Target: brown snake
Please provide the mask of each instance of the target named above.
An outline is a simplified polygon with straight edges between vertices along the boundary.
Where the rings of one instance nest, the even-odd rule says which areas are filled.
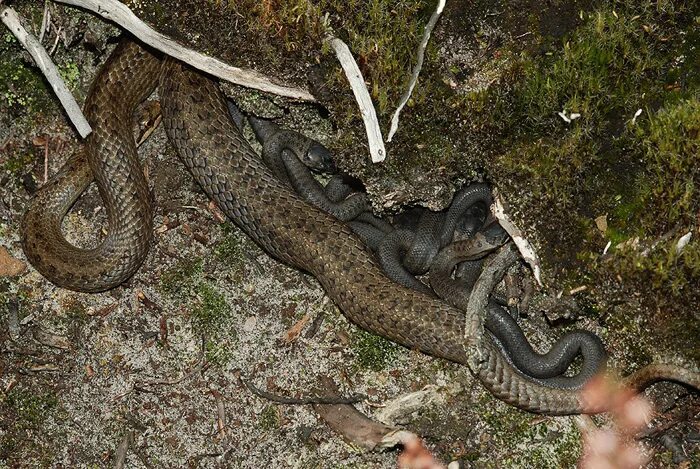
[[[465,338],[465,313],[435,298],[399,285],[386,276],[372,254],[345,224],[301,200],[292,190],[273,176],[231,121],[223,95],[211,79],[170,58],[164,60],[133,42],[121,42],[98,75],[85,104],[85,113],[95,132],[87,138],[85,152],[73,158],[34,198],[22,222],[23,247],[30,262],[44,275],[58,285],[75,290],[91,292],[102,291],[119,285],[137,271],[147,252],[152,232],[152,211],[147,183],[139,165],[132,133],[132,114],[137,104],[148,96],[159,81],[164,126],[181,159],[210,198],[249,236],[275,258],[314,275],[332,299],[349,319],[363,328],[416,350],[468,365],[490,392],[504,401],[530,411],[551,414],[593,413],[605,409],[592,407],[580,398],[580,390],[551,388],[517,372],[488,338],[479,339],[484,318],[469,317],[476,333]],[[61,221],[71,206],[92,180],[96,180],[108,217],[108,236],[96,249],[78,249],[67,242],[61,232]],[[639,387],[660,377],[654,372],[631,382]],[[697,379],[680,377],[681,382]]]

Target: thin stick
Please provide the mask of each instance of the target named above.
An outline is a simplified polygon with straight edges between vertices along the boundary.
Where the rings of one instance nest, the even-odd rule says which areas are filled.
[[[52,56],[56,50],[58,46],[60,38],[61,38],[62,26],[56,27],[54,25],[54,29],[56,32],[56,36],[52,47],[50,51],[49,50],[49,55]]]
[[[39,36],[38,41],[41,43],[45,34],[47,30],[47,26],[51,16],[49,8],[49,1],[45,0],[41,27]]]
[[[543,286],[541,278],[541,270],[539,258],[531,243],[527,240],[521,231],[510,219],[507,214],[503,203],[499,195],[495,190],[494,197],[494,203],[491,208],[493,214],[505,231],[509,234],[524,260],[531,267],[535,279],[539,286]]]
[[[191,49],[182,46],[173,40],[151,28],[137,17],[127,6],[115,0],[54,0],[60,3],[84,8],[114,22],[131,33],[143,42],[200,70],[227,81],[243,86],[278,95],[306,101],[315,101],[315,97],[306,90],[276,84],[264,75],[253,70],[247,70],[232,66],[212,57],[208,57]]]
[[[46,138],[44,152],[44,169],[43,182],[45,185],[48,180],[48,167],[49,145],[49,138],[47,134]]]
[[[359,68],[348,47],[343,41],[335,37],[328,37],[326,40],[334,50],[348,80],[357,102],[365,125],[371,158],[373,163],[382,162],[386,156],[386,152],[375,109]]]
[[[363,395],[356,395],[346,398],[334,396],[328,397],[320,397],[314,396],[303,398],[292,398],[278,395],[261,390],[243,378],[239,378],[242,383],[254,394],[265,399],[282,404],[293,405],[306,405],[310,404],[331,405],[342,405],[358,403],[367,398]]]
[[[51,60],[49,56],[36,38],[27,32],[22,25],[16,12],[12,8],[0,6],[0,17],[2,21],[15,36],[32,57],[45,76],[64,108],[71,121],[79,133],[84,139],[92,130],[75,100],[63,81],[56,67]]]
[[[389,133],[387,138],[387,142],[391,142],[393,136],[398,128],[399,116],[403,108],[408,102],[416,84],[424,61],[424,54],[432,32],[445,6],[446,0],[439,0],[437,7],[425,27],[423,37],[417,51],[417,58],[412,73],[408,88],[402,97],[398,106],[392,117]]]
[[[125,467],[126,460],[128,449],[134,437],[134,431],[130,429],[124,437],[117,450],[115,457],[115,469],[121,469]]]

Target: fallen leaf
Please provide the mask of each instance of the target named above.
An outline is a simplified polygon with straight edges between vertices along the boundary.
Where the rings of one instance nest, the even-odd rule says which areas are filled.
[[[599,231],[604,234],[607,232],[608,227],[607,218],[607,214],[606,214],[596,217],[595,219],[595,223]]]
[[[70,349],[71,345],[69,341],[66,337],[55,334],[50,333],[45,331],[38,327],[35,327],[33,333],[34,339],[38,342],[44,345],[55,348],[66,350]]]
[[[304,317],[295,323],[291,328],[287,330],[284,336],[283,340],[285,344],[289,344],[298,338],[304,326],[308,323],[311,318],[311,314],[307,313]]]
[[[0,246],[0,277],[4,276],[7,277],[16,276],[22,273],[26,268],[26,264],[18,259],[14,258],[4,246]]]
[[[226,221],[226,218],[223,213],[216,205],[213,201],[210,201],[207,206],[207,207],[210,212],[219,223],[222,223]]]

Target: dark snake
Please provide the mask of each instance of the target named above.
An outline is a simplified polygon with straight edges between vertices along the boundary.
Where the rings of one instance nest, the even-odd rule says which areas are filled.
[[[487,334],[481,334],[486,303],[476,314],[471,304],[466,313],[431,296],[403,287],[387,277],[371,252],[346,224],[301,199],[288,185],[276,178],[252,149],[230,118],[225,99],[213,80],[168,57],[164,59],[133,42],[122,42],[114,51],[93,84],[85,105],[85,114],[95,131],[87,139],[84,153],[72,158],[32,201],[21,224],[22,245],[30,262],[45,276],[58,285],[75,290],[93,292],[111,289],[129,278],[142,264],[151,238],[152,216],[148,187],[139,164],[131,130],[133,110],[159,84],[164,128],[180,157],[203,190],[229,218],[269,254],[283,262],[314,275],[342,312],[356,325],[413,349],[467,365],[492,394],[511,404],[530,411],[551,414],[593,413],[606,410],[583,400],[578,389],[560,389],[522,374],[508,361]],[[69,208],[91,181],[95,179],[108,216],[108,235],[97,247],[87,250],[76,248],[64,240],[60,225]],[[674,370],[646,368],[630,383],[640,387],[660,378],[659,372],[669,373]],[[671,378],[697,385],[698,377],[678,370]],[[481,276],[474,289],[483,289]]]
[[[487,208],[492,204],[490,189],[484,184],[472,184],[458,192],[445,212],[416,211],[400,219],[401,228],[396,229],[388,223],[378,225],[373,218],[355,216],[349,225],[379,257],[380,264],[389,277],[403,285],[428,294],[434,293],[457,308],[464,309],[474,283],[479,276],[482,264],[477,259],[505,242],[508,234],[494,222],[482,233],[467,242],[449,244],[457,231],[462,237],[471,238],[485,221]],[[303,199],[328,213],[345,212],[349,217],[345,203],[358,195],[352,193],[352,188],[335,175],[324,188],[312,177],[312,172],[336,173],[336,169],[329,151],[319,143],[295,131],[284,130],[273,122],[250,116],[246,118],[233,102],[228,101],[229,110],[239,129],[248,121],[262,147],[263,160],[279,179],[289,183]],[[574,331],[560,338],[546,354],[540,354],[534,351],[518,324],[500,305],[492,300],[486,313],[485,327],[494,336],[502,351],[519,371],[532,378],[547,379],[547,384],[562,388],[579,388],[593,376],[604,369],[607,356],[603,345],[599,338],[588,331]],[[583,368],[573,377],[563,376],[579,354],[583,357]],[[466,280],[452,279],[450,274],[456,266],[468,264]],[[432,290],[414,276],[429,270]]]
[[[357,210],[349,225],[379,257],[380,264],[389,277],[403,285],[428,294],[434,293],[457,308],[465,309],[473,286],[481,271],[482,263],[478,258],[495,249],[506,241],[507,235],[498,223],[494,223],[474,237],[486,220],[486,212],[492,202],[490,189],[485,184],[477,183],[458,191],[448,209],[442,212],[431,212],[424,209],[402,214],[399,230],[389,223],[363,212],[357,215],[362,205],[354,204]],[[353,216],[346,208],[346,203],[359,196],[338,174],[330,152],[321,144],[295,131],[282,129],[274,122],[243,114],[233,102],[229,101],[228,106],[233,119],[241,131],[245,121],[249,122],[262,148],[262,159],[280,180],[289,183],[304,200],[331,214],[344,213],[349,218]],[[492,334],[501,350],[518,370],[529,377],[546,380],[549,385],[562,388],[580,388],[594,375],[604,370],[607,355],[601,340],[590,332],[582,330],[571,332],[560,338],[546,354],[538,354],[532,347],[514,318],[499,305],[497,300],[491,300],[485,319],[485,328]],[[583,368],[572,377],[563,376],[579,354],[583,357]],[[312,172],[336,174],[323,188],[312,176]],[[414,276],[424,274],[429,268],[432,290]],[[461,275],[467,278],[453,279],[450,274],[458,266],[465,266]],[[451,244],[456,233],[470,240]]]

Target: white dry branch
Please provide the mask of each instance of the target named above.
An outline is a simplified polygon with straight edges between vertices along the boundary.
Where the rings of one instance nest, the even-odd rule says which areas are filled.
[[[403,108],[408,102],[418,79],[424,60],[424,54],[432,32],[445,6],[446,0],[439,0],[437,7],[425,27],[423,37],[417,51],[417,58],[412,73],[411,79],[409,85],[392,117],[389,133],[387,138],[387,142],[391,142],[393,136],[398,128],[399,116]]]
[[[51,13],[49,7],[49,1],[45,0],[43,13],[39,36],[38,41],[41,43],[43,40],[44,35],[47,31],[50,25],[51,17]]]
[[[71,121],[79,133],[84,139],[92,130],[89,124],[85,118],[73,96],[66,86],[59,73],[46,51],[41,45],[39,41],[26,30],[22,25],[16,11],[9,7],[4,7],[0,6],[0,17],[3,22],[22,45],[30,54],[37,65],[45,76],[64,108]]]
[[[365,125],[371,158],[373,163],[382,162],[386,156],[386,152],[375,109],[359,68],[348,47],[341,39],[330,36],[325,40],[333,48],[347,78],[357,102]]]
[[[538,284],[542,286],[540,261],[534,249],[528,240],[524,236],[521,231],[510,219],[506,214],[504,206],[499,196],[496,192],[494,195],[494,202],[491,208],[493,214],[505,231],[509,234],[524,260],[529,265]]]
[[[116,0],[54,0],[58,2],[86,9],[114,22],[131,33],[143,42],[204,72],[238,85],[282,96],[305,101],[315,101],[314,96],[306,90],[277,84],[272,82],[268,77],[254,70],[243,69],[229,65],[215,58],[207,56],[181,45],[164,35],[154,30],[142,21],[125,5]]]

